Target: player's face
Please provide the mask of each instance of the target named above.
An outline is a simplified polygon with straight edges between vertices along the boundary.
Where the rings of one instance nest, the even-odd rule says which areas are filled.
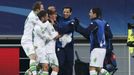
[[[96,18],[96,14],[94,12],[93,14],[92,8],[89,13],[89,18],[92,19]]]
[[[42,20],[43,23],[47,21],[48,19],[48,14],[45,14],[47,15],[43,17]]]
[[[70,9],[65,9],[64,8],[63,13],[64,18],[69,18],[71,16],[72,12],[71,13]]]
[[[50,18],[55,21],[56,21],[57,17],[57,13],[50,15]]]

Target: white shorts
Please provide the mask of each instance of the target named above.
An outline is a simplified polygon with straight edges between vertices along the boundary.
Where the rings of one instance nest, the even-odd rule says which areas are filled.
[[[40,63],[45,63],[49,64],[53,67],[54,66],[59,66],[58,60],[56,54],[57,53],[47,53],[45,49],[46,48],[42,49],[44,48],[40,48],[36,49],[37,58],[37,62]]]
[[[58,60],[56,54],[57,53],[48,53],[46,56],[46,63],[50,64],[52,67],[59,66]]]
[[[97,67],[103,67],[103,64],[106,53],[106,49],[104,48],[95,48],[91,51],[90,60],[90,66]]]
[[[29,44],[24,44],[26,45],[22,45],[23,49],[28,57],[30,55],[32,54],[35,54],[36,53],[34,49],[33,45]]]

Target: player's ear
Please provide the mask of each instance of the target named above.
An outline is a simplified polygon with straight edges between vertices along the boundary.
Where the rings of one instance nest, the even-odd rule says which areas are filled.
[[[70,12],[70,15],[72,15],[72,12]]]

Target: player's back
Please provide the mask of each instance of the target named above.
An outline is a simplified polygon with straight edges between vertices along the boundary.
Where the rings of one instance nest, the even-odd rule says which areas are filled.
[[[100,19],[96,19],[96,22],[98,27],[97,36],[98,38],[97,39],[100,46],[100,47],[104,47],[106,45],[105,38],[105,28],[106,22],[104,20]]]
[[[32,11],[31,11],[28,16],[25,22],[24,31],[21,41],[23,43],[32,43],[32,34],[34,26],[35,25],[37,20],[38,20],[38,18],[34,12]]]

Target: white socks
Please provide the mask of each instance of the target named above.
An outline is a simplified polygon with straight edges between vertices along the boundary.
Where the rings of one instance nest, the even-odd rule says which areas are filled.
[[[36,66],[36,61],[34,60],[30,60],[30,71],[31,71],[33,75],[37,75]]]
[[[58,73],[56,71],[52,71],[51,75],[57,75]]]
[[[90,73],[90,75],[97,75],[97,72],[95,70],[91,70]]]
[[[103,75],[110,75],[108,71],[104,69],[101,69],[100,73]],[[91,70],[90,73],[90,75],[97,75],[97,72],[95,70]]]
[[[44,71],[40,74],[43,75],[48,75],[48,72],[46,71]]]
[[[110,75],[108,71],[104,69],[101,69],[100,73],[103,75]]]

